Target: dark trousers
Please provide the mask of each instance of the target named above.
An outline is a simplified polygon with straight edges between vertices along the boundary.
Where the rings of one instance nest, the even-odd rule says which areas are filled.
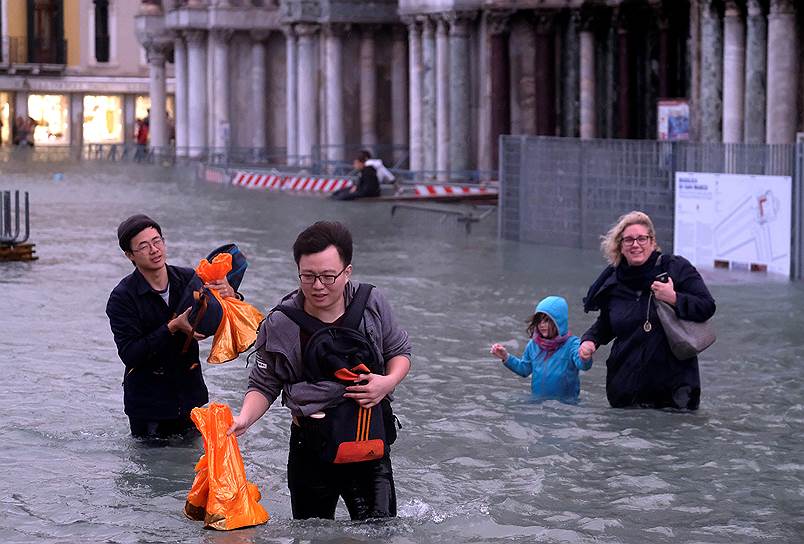
[[[193,422],[189,417],[165,420],[152,420],[129,417],[132,437],[146,439],[162,439],[174,436],[181,436],[189,438],[196,436],[198,433]]]
[[[320,459],[316,439],[308,436],[310,431],[293,424],[291,428],[290,447],[288,461],[288,485],[291,495],[292,512],[295,519],[321,518],[334,519],[338,498],[342,496],[352,520],[362,520],[396,516],[396,499],[391,462],[388,453],[381,459],[367,462],[344,464],[331,464]]]

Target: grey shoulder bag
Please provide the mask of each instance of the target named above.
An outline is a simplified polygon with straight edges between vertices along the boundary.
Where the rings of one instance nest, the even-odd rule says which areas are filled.
[[[670,304],[656,299],[656,310],[670,348],[674,356],[680,360],[692,358],[706,349],[714,343],[716,339],[714,328],[710,320],[703,322],[696,322],[682,319],[677,316],[674,308]],[[648,304],[648,311],[645,325],[643,327],[646,332],[650,332],[650,302],[654,297],[651,291]]]

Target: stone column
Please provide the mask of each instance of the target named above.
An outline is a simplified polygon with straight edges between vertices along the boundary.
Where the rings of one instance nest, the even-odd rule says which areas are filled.
[[[422,75],[423,79],[422,90],[422,130],[424,169],[430,177],[436,169],[436,56],[434,22],[428,17],[423,17],[422,22]]]
[[[658,34],[658,95],[660,99],[666,98],[670,98],[669,83],[669,52],[669,23],[666,11],[660,3],[654,9],[655,16],[657,20]]]
[[[265,150],[267,143],[266,133],[267,115],[266,76],[266,40],[270,33],[265,31],[254,31],[250,34],[252,39],[251,56],[251,97],[252,119],[249,123],[252,127],[252,147],[256,150]]]
[[[535,42],[536,46],[536,65],[534,73],[536,96],[535,100],[536,114],[536,134],[541,135],[555,136],[555,120],[556,116],[555,103],[555,42],[553,32],[553,17],[549,15],[538,15],[536,22]]]
[[[771,0],[768,22],[767,114],[766,127],[766,140],[768,144],[794,143],[798,116],[797,109],[797,94],[799,79],[798,40],[795,7],[792,0]]]
[[[510,68],[509,55],[510,13],[487,12],[487,19],[489,28],[491,56],[490,64],[491,74],[491,118],[489,142],[492,152],[492,162],[495,169],[499,164],[499,136],[510,133]]]
[[[213,31],[212,35],[214,71],[215,75],[214,82],[214,135],[213,146],[219,150],[227,149],[230,145],[230,95],[229,91],[230,85],[229,54],[228,41],[231,36],[231,31]]]
[[[578,28],[580,16],[579,11],[572,11],[569,15],[565,29],[563,57],[563,82],[562,89],[563,93],[562,102],[562,136],[573,137],[577,136],[579,126],[578,113],[579,91],[580,87],[579,76],[579,59]]]
[[[742,143],[744,117],[745,49],[745,30],[740,9],[735,0],[727,0],[725,7],[723,30],[724,34],[723,81],[723,143]]]
[[[371,25],[366,25],[361,28],[360,47],[360,101],[361,143],[371,150],[377,143],[377,71],[375,55],[376,44],[375,37],[375,28]]]
[[[595,65],[595,38],[591,26],[593,22],[590,15],[586,14],[583,19],[580,35],[580,61],[579,94],[580,124],[580,138],[585,139],[595,138],[597,122],[596,117],[596,88]]]
[[[187,156],[188,136],[188,76],[187,47],[182,35],[177,35],[174,40],[174,70],[175,92],[174,97],[175,119],[175,137],[176,155],[182,157]]]
[[[422,94],[422,67],[421,44],[421,34],[417,22],[413,19],[407,20],[409,45],[409,104],[410,122],[409,126],[410,134],[410,150],[409,169],[413,171],[419,171],[423,169],[421,104]]]
[[[286,38],[286,146],[287,160],[288,164],[295,164],[298,160],[299,151],[298,142],[299,123],[298,110],[298,85],[297,81],[298,67],[298,50],[297,37],[293,27],[289,25],[283,28]]]
[[[131,145],[135,143],[136,121],[136,95],[132,94],[125,94],[123,98],[124,124],[124,143]],[[185,128],[185,138],[187,134],[186,127]]]
[[[722,118],[723,60],[722,27],[721,18],[717,8],[717,0],[701,0],[701,100],[700,108],[701,118],[701,142],[722,142],[721,122]]]
[[[761,144],[765,142],[765,125],[767,58],[767,24],[761,0],[749,0],[747,6],[748,10],[746,38],[745,93],[744,98],[744,143]]]
[[[392,142],[394,146],[394,161],[399,162],[405,157],[404,148],[409,145],[408,124],[408,110],[407,45],[404,29],[400,26],[394,26],[393,30],[391,80],[391,102]]]
[[[165,154],[168,142],[166,111],[165,51],[164,46],[153,44],[146,49],[149,68],[149,81],[150,109],[149,126],[150,146],[156,154]]]
[[[318,127],[317,122],[318,110],[317,103],[318,89],[315,36],[319,27],[313,24],[300,24],[295,26],[298,37],[298,70],[296,75],[298,88],[298,154],[303,157],[305,162],[309,164],[313,152],[313,148],[317,143]]]
[[[531,135],[536,133],[537,101],[537,93],[534,73],[537,68],[535,42],[535,27],[531,20],[520,19],[512,24],[510,53],[514,56],[510,62],[513,66],[511,82],[515,86],[512,90],[518,111],[517,115],[519,119],[515,127],[518,133]]]
[[[80,150],[84,144],[83,133],[84,103],[83,105],[84,94],[79,93],[70,94],[70,131],[70,145]]]
[[[449,179],[449,145],[450,140],[449,119],[449,84],[450,80],[449,67],[449,48],[448,27],[447,20],[438,17],[437,21],[436,50],[436,160],[436,169],[439,173],[439,179],[445,181]]]
[[[687,42],[689,65],[689,80],[686,88],[689,99],[689,136],[692,141],[700,141],[701,116],[700,111],[701,55],[700,0],[690,0],[689,13],[689,34]]]
[[[449,121],[450,131],[450,171],[455,172],[462,172],[470,169],[470,115],[469,32],[470,18],[463,14],[456,13],[451,15],[450,22],[450,117]]]
[[[328,138],[327,145],[327,159],[331,161],[345,160],[344,112],[343,99],[343,80],[342,43],[341,28],[332,23],[324,28],[325,42],[325,53],[326,57],[325,68],[326,102],[326,125]],[[361,125],[363,116],[362,87],[361,89]],[[363,76],[361,73],[361,86]]]
[[[630,53],[628,27],[628,19],[621,11],[617,18],[617,43],[618,47],[617,72],[617,79],[618,97],[617,101],[618,121],[617,123],[618,127],[617,134],[619,138],[627,139],[632,137],[631,120],[631,76],[629,67]]]
[[[208,144],[207,135],[207,86],[206,69],[207,65],[206,50],[206,31],[195,30],[184,33],[187,39],[188,55],[188,153],[190,157],[200,157],[205,153]]]

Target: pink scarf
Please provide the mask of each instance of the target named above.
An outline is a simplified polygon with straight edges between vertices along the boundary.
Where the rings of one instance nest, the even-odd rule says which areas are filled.
[[[549,339],[541,336],[538,331],[534,331],[532,338],[535,343],[540,347],[543,352],[545,361],[549,359],[569,338],[572,334],[568,333],[564,335],[560,335]]]

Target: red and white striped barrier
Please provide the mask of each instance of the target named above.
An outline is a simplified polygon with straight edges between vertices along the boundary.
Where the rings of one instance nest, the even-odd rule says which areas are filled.
[[[232,179],[232,184],[250,189],[257,189],[287,191],[329,193],[352,185],[352,181],[347,178],[294,177],[271,174],[261,174],[238,171]]]
[[[227,184],[230,182],[230,176],[225,170],[201,165],[199,168],[201,168],[200,177],[206,181],[214,183]]]
[[[497,194],[497,190],[492,188],[484,187],[472,187],[453,185],[429,185],[417,184],[414,188],[414,195],[420,197],[440,196],[463,195],[486,194]]]

